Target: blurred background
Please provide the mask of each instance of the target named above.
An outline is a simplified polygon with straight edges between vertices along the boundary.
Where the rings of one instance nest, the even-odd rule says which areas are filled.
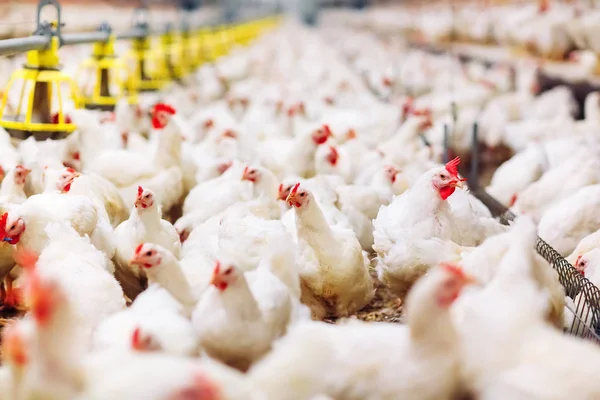
[[[343,7],[362,8],[370,4],[401,3],[403,1],[385,0],[60,0],[63,7],[63,20],[65,24],[65,31],[83,31],[96,29],[98,25],[107,19],[116,30],[125,29],[131,24],[131,12],[123,12],[144,5],[148,6],[151,11],[151,20],[157,24],[177,20],[178,16],[182,10],[195,14],[194,18],[222,18],[226,20],[232,20],[251,11],[271,9],[289,12],[304,16],[313,12],[316,8],[337,7]],[[28,35],[35,29],[34,19],[37,0],[0,0],[0,37],[15,37]],[[51,19],[51,15],[44,15],[45,19]]]

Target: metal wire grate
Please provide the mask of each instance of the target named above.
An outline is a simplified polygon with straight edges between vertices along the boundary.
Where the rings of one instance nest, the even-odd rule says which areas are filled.
[[[569,314],[570,323],[565,323],[564,331],[568,334],[585,338],[592,340],[600,344],[600,290],[579,272],[553,248],[541,238],[537,237],[535,249],[557,272],[559,281],[565,290],[565,294],[569,299],[565,305],[565,314]],[[478,136],[478,124],[476,121],[473,126],[472,139],[471,168],[468,175],[471,193],[486,205],[494,217],[498,218],[500,222],[507,225],[516,218],[515,214],[482,189],[479,185],[480,167],[480,152]],[[444,157],[447,162],[451,149],[450,130],[444,125]],[[364,79],[366,86],[373,91],[369,84],[368,80]],[[390,101],[386,97],[383,101]]]
[[[559,282],[563,285],[566,294],[573,302],[567,302],[565,312],[573,321],[565,325],[565,332],[569,334],[588,338],[600,343],[600,290],[581,274],[566,260],[544,240],[538,237],[536,241],[535,250],[558,272]],[[471,192],[488,207],[494,216],[498,218],[502,223],[507,224],[516,218],[514,214],[482,189],[476,188]]]

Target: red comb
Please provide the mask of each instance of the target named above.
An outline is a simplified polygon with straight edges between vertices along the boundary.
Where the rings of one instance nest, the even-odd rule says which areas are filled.
[[[137,196],[140,197],[142,195],[143,191],[144,190],[142,186],[138,186]]]
[[[300,185],[299,181],[298,183],[296,183],[290,193],[290,195],[295,195],[297,192]]]
[[[8,215],[8,214],[6,211],[0,218],[0,240],[4,240],[4,239],[6,236],[6,226]]]
[[[322,128],[327,135],[332,135],[332,133],[329,126],[326,124],[325,123],[322,127]]]
[[[462,279],[466,276],[464,272],[459,266],[452,264],[446,263],[442,263],[441,266],[444,270]]]
[[[334,146],[330,146],[330,152],[336,156],[338,155],[338,151],[337,150]]]
[[[27,270],[32,270],[35,266],[38,260],[39,254],[33,251],[20,247],[16,247],[12,255],[14,260],[16,264]]]
[[[175,115],[176,114],[176,110],[171,106],[164,103],[159,103],[154,106],[153,113],[154,114],[158,112],[165,112],[171,115]]]
[[[458,167],[460,163],[460,157],[457,156],[452,160],[447,163],[446,163],[445,167],[446,169],[452,176],[457,177],[458,175]]]
[[[134,330],[132,334],[131,341],[131,347],[134,349],[140,349],[141,341],[141,330],[139,326],[137,326]]]
[[[249,166],[245,166],[244,170],[243,171],[243,175],[246,175],[249,169]]]
[[[510,199],[509,203],[509,207],[515,206],[513,205],[516,203],[517,199],[517,194],[513,194]]]
[[[215,263],[214,271],[213,272],[214,274],[218,274],[220,270],[221,264],[220,265],[220,261],[217,260]]]
[[[580,260],[582,257],[582,255],[579,255],[576,260],[574,266],[577,266],[578,265]]]
[[[141,251],[143,246],[143,243],[140,244],[136,247],[135,252],[136,255],[140,254]]]
[[[67,168],[67,172],[69,172],[71,174],[73,174],[77,172],[76,170],[70,167]]]
[[[281,193],[283,189],[283,184],[280,184],[278,190],[279,193]]]

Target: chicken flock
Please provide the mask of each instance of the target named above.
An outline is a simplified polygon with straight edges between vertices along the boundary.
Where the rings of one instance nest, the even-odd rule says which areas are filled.
[[[600,387],[592,376],[600,361],[600,350],[590,341],[562,334],[576,316],[554,269],[533,250],[538,232],[593,282],[600,283],[599,177],[594,159],[599,148],[594,132],[600,124],[600,102],[597,92],[588,96],[585,121],[574,121],[574,100],[565,87],[535,97],[535,65],[522,65],[515,80],[505,67],[463,66],[451,57],[409,50],[365,32],[334,24],[316,31],[290,22],[201,69],[189,81],[143,97],[139,106],[121,102],[111,114],[82,110],[69,111],[79,129],[65,140],[12,143],[7,133],[0,130],[0,164],[4,175],[0,188],[0,267],[3,309],[28,311],[3,329],[0,375],[1,399],[288,400],[433,399],[599,399]],[[458,155],[468,151],[473,122],[481,124],[481,140],[488,146],[508,145],[517,153],[497,170],[487,190],[520,215],[510,227],[498,223],[484,205],[469,193],[467,182],[459,172],[460,158],[441,164],[445,126],[453,129],[452,143]],[[406,324],[361,321],[355,317],[376,295],[377,280],[397,297]]]

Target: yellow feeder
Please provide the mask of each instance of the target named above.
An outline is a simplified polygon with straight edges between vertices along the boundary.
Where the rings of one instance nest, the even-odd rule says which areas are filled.
[[[13,73],[4,91],[0,107],[0,125],[8,131],[14,138],[24,139],[32,135],[38,140],[63,138],[75,130],[76,126],[65,116],[65,103],[71,101],[71,107],[77,107],[77,87],[72,78],[59,70],[59,62],[58,51],[60,44],[60,5],[54,0],[42,0],[38,5],[37,31],[30,38],[12,39],[0,41],[0,55],[7,55],[27,51],[27,60],[23,68]],[[57,23],[41,23],[40,18],[41,9],[47,5],[53,5],[57,11],[58,19]],[[8,106],[8,94],[18,93],[18,101],[16,106]]]
[[[185,47],[181,36],[174,33],[172,26],[168,24],[164,33],[160,37],[160,46],[163,57],[164,69],[165,67],[168,72],[169,77],[174,80],[179,80],[183,78],[190,69],[185,51]]]
[[[184,20],[182,24],[183,28],[181,34],[181,48],[182,56],[185,61],[188,72],[195,70],[201,63],[200,54],[200,45],[198,35],[193,32],[189,25],[188,21]]]
[[[119,100],[126,97],[130,104],[137,104],[137,93],[132,80],[128,80],[128,69],[126,63],[116,57],[114,48],[115,36],[111,34],[109,27],[105,25],[100,28],[108,33],[108,39],[94,44],[93,53],[91,57],[83,61],[79,68],[76,79],[79,83],[80,103],[84,108],[106,111],[112,111]]]
[[[212,62],[218,58],[218,47],[220,39],[219,35],[214,29],[210,28],[206,28],[201,30],[200,37],[200,46],[201,52],[202,62]]]
[[[119,35],[119,38],[126,39],[132,39],[132,47],[125,58],[128,68],[130,74],[128,80],[127,87],[136,92],[148,92],[160,90],[168,83],[169,79],[168,71],[164,68],[164,56],[161,50],[152,50],[152,41],[150,37],[149,25],[146,20],[147,10],[144,6],[134,10],[134,16],[137,16],[140,20],[134,24],[133,31],[127,34]]]

